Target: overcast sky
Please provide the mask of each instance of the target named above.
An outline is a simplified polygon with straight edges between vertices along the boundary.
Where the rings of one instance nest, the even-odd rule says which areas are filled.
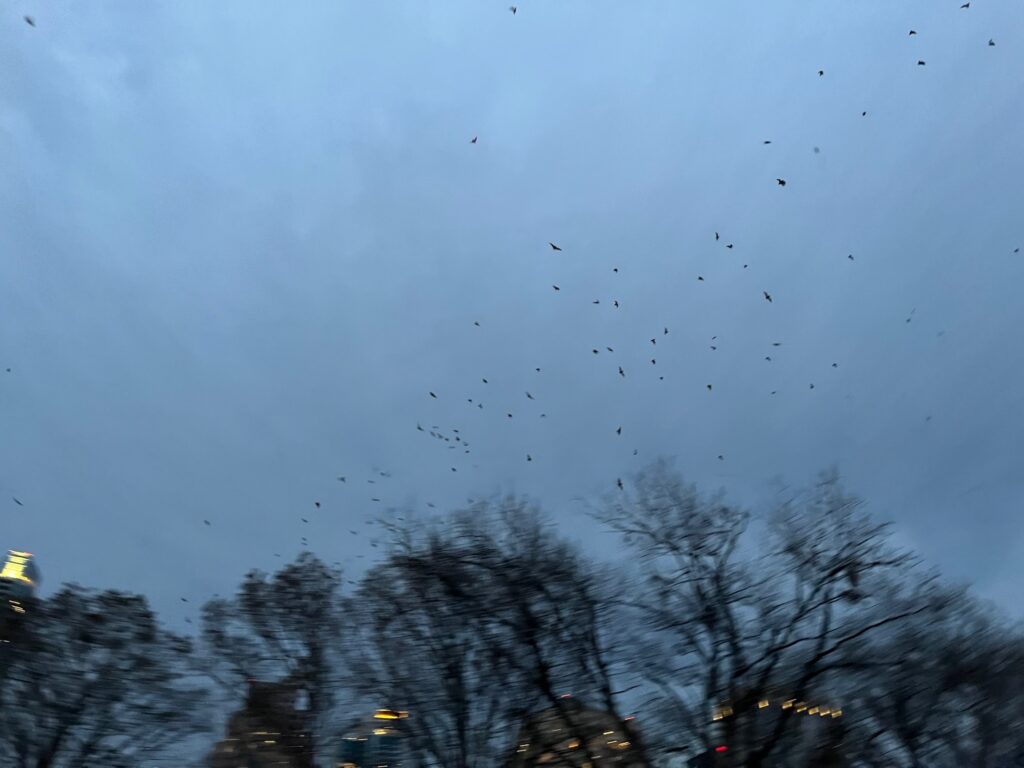
[[[175,627],[213,592],[226,593],[250,567],[275,568],[301,551],[302,542],[356,576],[377,554],[366,522],[391,504],[446,507],[495,490],[530,494],[584,542],[607,547],[576,510],[658,456],[671,456],[688,479],[759,511],[774,502],[775,478],[802,484],[830,464],[928,560],[1014,610],[1024,572],[1024,360],[1023,356],[1024,212],[1024,14],[1015,0],[868,2],[521,2],[514,16],[506,2],[42,2],[5,3],[0,20],[0,546],[34,551],[50,592],[63,581],[144,591]],[[416,429],[417,423],[470,442],[469,455]]]

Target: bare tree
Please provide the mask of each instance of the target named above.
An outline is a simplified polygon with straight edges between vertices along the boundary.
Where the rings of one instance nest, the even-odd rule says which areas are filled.
[[[112,591],[99,592],[70,585],[48,599],[36,602],[25,621],[26,634],[4,645],[8,656],[4,678],[0,682],[0,763],[26,768],[137,766],[144,760],[155,757],[184,737],[204,730],[204,692],[191,665],[191,646],[187,640],[160,627],[143,597]]]
[[[388,562],[369,574],[357,597],[370,620],[358,622],[367,633],[359,647],[363,662],[351,662],[362,692],[404,703],[413,713],[407,725],[414,742],[432,764],[457,767],[495,764],[510,749],[515,728],[544,706],[556,711],[579,742],[585,742],[585,725],[578,716],[579,708],[564,695],[571,692],[614,715],[619,705],[612,656],[606,642],[604,605],[600,598],[597,578],[573,548],[558,538],[537,512],[515,498],[494,504],[485,504],[422,527],[408,526],[397,530]],[[630,737],[631,753],[641,753],[639,735]]]
[[[871,650],[880,665],[874,673],[850,679],[850,696],[856,708],[853,757],[862,765],[902,768],[961,766],[965,768],[993,768],[1024,749],[1024,704],[1020,692],[1024,683],[1024,639],[1017,628],[962,589],[950,590],[949,610],[936,615],[919,615],[871,643]]]
[[[338,648],[343,641],[344,624],[340,572],[330,568],[312,554],[304,551],[294,562],[271,575],[258,571],[249,572],[233,599],[214,599],[203,607],[202,635],[206,672],[235,700],[240,702],[249,686],[249,681],[288,682],[303,691],[308,725],[316,743],[323,743],[335,736],[332,730],[337,691],[340,680]]]
[[[661,462],[638,476],[632,489],[609,501],[598,514],[638,554],[645,579],[643,592],[627,602],[657,635],[638,660],[654,692],[652,702],[700,751],[721,743],[728,747],[726,763],[753,768],[779,763],[777,750],[801,739],[809,713],[838,721],[841,709],[830,686],[841,673],[873,667],[877,660],[858,652],[873,635],[911,617],[941,608],[928,579],[906,580],[914,561],[888,544],[888,528],[863,513],[860,500],[844,492],[835,473],[824,475],[815,487],[782,504],[767,524],[752,529],[750,515],[716,497],[703,497]]]

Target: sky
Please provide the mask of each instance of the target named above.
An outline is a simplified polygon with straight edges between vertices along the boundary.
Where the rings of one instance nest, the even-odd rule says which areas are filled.
[[[671,457],[685,478],[759,513],[774,504],[779,483],[804,484],[830,465],[928,562],[1018,614],[1023,565],[1024,361],[1016,338],[1024,324],[1024,193],[1024,16],[1015,0],[871,2],[535,2],[460,2],[153,2],[55,3],[15,0],[0,10],[0,547],[34,551],[49,593],[64,581],[143,592],[176,629],[212,594],[230,592],[249,568],[277,569],[307,546],[355,578],[381,553],[368,522],[392,507],[445,510],[491,493],[520,493],[538,501],[569,535],[599,556],[615,556],[614,546],[580,510],[659,456]]]

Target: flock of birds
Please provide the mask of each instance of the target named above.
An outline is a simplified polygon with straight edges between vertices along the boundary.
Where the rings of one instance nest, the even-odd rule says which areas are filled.
[[[442,449],[460,456],[472,455],[474,441],[470,440],[464,425],[448,426],[432,423],[436,417],[423,419],[415,425],[415,430]],[[644,343],[649,353],[649,368],[646,363],[647,375],[657,370],[657,352],[669,344],[670,326],[663,323],[658,331],[650,335]],[[425,397],[431,402],[454,398],[464,400],[466,407],[481,411],[490,407],[481,399],[468,393],[441,392],[434,389],[426,389]],[[528,417],[544,419],[549,418],[534,390],[526,389],[522,394],[524,406],[529,405]],[[368,487],[382,485],[392,478],[392,473],[374,468],[369,477],[361,478]],[[313,500],[310,511],[298,517],[301,526],[310,526],[323,507],[321,500]],[[635,373],[620,358],[611,364],[611,374],[624,379]],[[591,347],[592,356],[618,354],[612,345]],[[382,504],[385,495],[377,488],[370,488],[367,497],[372,504]],[[564,253],[563,246],[553,241],[547,241],[548,252],[555,258]],[[504,420],[514,419],[517,409],[506,404],[498,410]],[[732,242],[724,242],[720,232],[713,231],[714,242],[732,252],[736,245]],[[613,313],[622,308],[621,297],[603,300]],[[761,300],[774,306],[776,297],[765,287],[761,292]],[[536,451],[526,451],[523,457],[523,462],[532,463],[536,461]],[[787,179],[778,176],[773,182],[781,191],[787,187]],[[337,475],[336,482],[352,487],[349,475]],[[712,353],[718,349],[717,336],[711,336],[708,345]],[[615,437],[622,437],[624,432],[623,424],[614,426]],[[29,27],[36,28],[35,18],[25,15],[24,20]],[[302,547],[307,548],[310,544],[308,535],[302,535],[299,540]],[[367,537],[372,548],[376,548],[382,543],[371,535]],[[448,462],[451,474],[460,471],[458,462]],[[560,284],[551,284],[551,291],[564,296]],[[620,490],[624,488],[622,477],[616,477],[613,485]],[[773,362],[771,350],[765,349],[764,361]],[[530,375],[543,376],[542,367],[535,367]],[[468,143],[479,145],[480,137],[474,134]],[[708,393],[714,392],[714,381],[705,384]],[[602,298],[596,297],[590,300],[593,305],[602,305]],[[514,17],[518,12],[518,6],[512,5],[508,10]],[[485,388],[491,383],[487,376],[479,379]],[[380,526],[379,521],[367,520],[365,526]],[[473,327],[482,328],[480,319],[472,320]],[[772,341],[772,348],[782,347],[783,341]],[[963,10],[969,10],[972,3],[966,2],[959,7]],[[360,536],[360,530],[349,529],[351,536]],[[210,519],[204,519],[203,524],[208,527],[215,525]],[[23,503],[18,497],[12,497],[15,504],[23,507]],[[926,66],[925,59],[916,59],[917,66]],[[919,33],[911,28],[907,36],[916,37]],[[825,69],[818,69],[817,77],[825,77]],[[914,313],[913,309],[904,321],[910,323]],[[696,281],[705,282],[704,275],[697,274]],[[991,48],[997,44],[990,38],[986,44]],[[611,269],[616,276],[621,272],[617,266]],[[851,262],[856,260],[852,253],[845,257]],[[717,454],[717,459],[724,462],[725,454]],[[770,138],[762,141],[765,146],[773,143]],[[815,384],[809,381],[807,389],[814,390]],[[838,368],[839,362],[831,362],[831,368]],[[633,447],[632,452],[635,457],[640,449]],[[664,380],[664,374],[657,374],[658,380]],[[428,508],[436,508],[432,502],[427,502]],[[861,117],[867,117],[867,110],[861,112]],[[362,559],[367,555],[359,554],[355,558]],[[5,368],[7,374],[13,373],[11,368]],[[750,264],[742,264],[742,269],[747,269]],[[281,553],[275,552],[274,557],[281,557]],[[187,598],[181,597],[182,602],[188,602]],[[775,395],[777,391],[773,389],[770,394]]]

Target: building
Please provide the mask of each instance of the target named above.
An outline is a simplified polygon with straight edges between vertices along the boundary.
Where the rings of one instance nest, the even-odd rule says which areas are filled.
[[[36,598],[40,577],[39,570],[31,553],[20,551],[10,550],[0,569],[0,643],[8,643],[19,637],[24,629],[25,618]]]
[[[225,738],[216,745],[206,761],[209,768],[314,768],[312,737],[307,730],[306,714],[299,706],[302,691],[300,687],[289,682],[269,682],[251,681],[244,706],[228,721]]]
[[[337,764],[339,768],[399,768],[405,760],[406,750],[405,738],[402,732],[401,721],[408,717],[408,713],[389,709],[381,709],[376,711],[372,717],[355,722],[344,734],[339,752]]]
[[[645,763],[638,747],[635,722],[630,718],[623,722],[609,712],[587,708],[571,697],[564,697],[557,706],[541,712],[527,719],[520,729],[512,757],[507,764],[507,768],[532,768],[536,766],[583,768],[612,765],[628,768],[641,768]]]

